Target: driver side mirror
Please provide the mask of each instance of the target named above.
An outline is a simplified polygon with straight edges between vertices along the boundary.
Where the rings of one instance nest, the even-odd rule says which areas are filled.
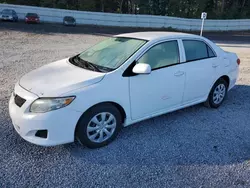
[[[135,65],[132,71],[134,72],[132,73],[139,74],[150,74],[151,72],[151,66],[149,64],[139,63]]]

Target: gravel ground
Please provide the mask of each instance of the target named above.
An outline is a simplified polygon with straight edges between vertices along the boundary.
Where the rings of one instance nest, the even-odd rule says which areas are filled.
[[[19,24],[21,29],[14,28],[12,23],[5,23],[0,28],[0,168],[0,187],[123,187],[246,187],[250,187],[250,119],[249,115],[250,103],[250,45],[240,45],[237,41],[232,44],[220,44],[225,50],[237,52],[241,59],[240,72],[240,77],[235,88],[229,92],[227,101],[218,109],[208,109],[199,105],[141,122],[122,130],[119,136],[113,143],[106,147],[94,150],[88,149],[75,143],[53,147],[40,147],[24,141],[13,129],[8,112],[8,100],[15,83],[23,75],[33,69],[53,61],[67,57],[77,53],[103,39],[104,35],[93,32],[86,32],[70,34],[71,28],[67,28],[67,32],[60,32],[60,28],[55,32],[42,31],[40,26],[33,26],[37,29],[32,32],[31,26]]]

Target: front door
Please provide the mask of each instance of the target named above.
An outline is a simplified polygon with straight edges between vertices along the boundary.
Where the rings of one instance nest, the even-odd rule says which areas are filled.
[[[143,75],[138,75],[130,77],[129,81],[130,83],[130,95],[132,119],[139,119],[144,117],[162,112],[172,108],[176,106],[180,106],[182,101],[183,94],[185,81],[185,72],[180,63],[179,51],[178,42],[175,40],[171,41],[167,41],[156,45],[151,48],[139,59],[137,63],[145,63],[150,65],[152,70],[151,74]]]

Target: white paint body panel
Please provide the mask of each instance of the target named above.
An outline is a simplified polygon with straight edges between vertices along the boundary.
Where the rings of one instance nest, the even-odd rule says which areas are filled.
[[[77,122],[80,117],[81,117],[82,113],[76,111],[69,108],[69,106],[55,111],[51,111],[50,113],[29,113],[29,107],[33,101],[39,97],[27,91],[21,87],[17,84],[16,84],[14,92],[21,96],[27,100],[24,105],[20,108],[14,103],[14,98],[12,93],[9,103],[9,113],[13,124],[15,129],[22,138],[32,143],[39,145],[46,146],[50,146],[72,142],[74,141],[74,126]],[[48,129],[48,138],[46,139],[41,138],[34,136],[37,130],[43,130]]]
[[[27,100],[24,105],[20,108],[14,103],[12,96],[9,103],[9,112],[15,128],[20,135],[26,140],[39,145],[48,146],[67,143],[74,141],[74,133],[77,122],[83,113],[91,107],[102,102],[112,102],[118,104],[124,109],[126,116],[124,126],[143,120],[205,101],[213,84],[222,76],[228,76],[230,80],[229,90],[234,86],[238,76],[239,68],[236,62],[237,58],[236,54],[225,52],[210,41],[200,36],[178,33],[154,32],[145,32],[120,35],[119,36],[145,39],[149,40],[148,42],[117,69],[108,73],[101,73],[82,69],[70,64],[65,59],[57,62],[46,65],[25,75],[15,87],[15,93]],[[149,74],[123,77],[123,73],[134,61],[139,59],[143,54],[155,44],[171,40],[178,40],[180,56],[180,64],[160,69],[154,70]],[[185,63],[186,58],[184,49],[182,43],[182,39],[187,39],[204,40],[216,52],[217,57],[208,59]],[[76,96],[76,98],[69,106],[53,111],[45,113],[31,113],[29,110],[31,103],[39,97],[60,97],[63,96]],[[46,139],[35,137],[35,130],[48,129],[48,138]],[[219,65],[214,68],[213,65]]]
[[[183,91],[184,90],[185,78],[184,69],[179,66],[172,66],[165,69],[160,69],[153,71],[148,75],[141,75],[135,76],[130,78],[130,93],[131,109],[132,119],[135,120],[161,111],[162,110],[166,110],[178,106],[182,103]],[[183,74],[179,76],[174,75],[179,72],[182,72]]]
[[[34,70],[27,74],[22,77],[19,82],[21,86],[33,93],[34,93],[42,97],[48,97],[59,96],[63,94],[68,91],[72,91],[72,90],[88,86],[101,81],[105,74],[103,73],[95,72],[77,67],[69,63],[67,58],[59,61],[43,66],[38,69]]]
[[[184,70],[186,70],[186,77],[184,95],[184,99],[183,99],[185,103],[191,103],[196,101],[200,99],[201,98],[206,98],[209,92],[214,81],[217,77],[215,68],[212,67],[214,60],[215,62],[214,58],[212,59],[207,59],[196,61],[191,63],[187,63],[183,64]]]

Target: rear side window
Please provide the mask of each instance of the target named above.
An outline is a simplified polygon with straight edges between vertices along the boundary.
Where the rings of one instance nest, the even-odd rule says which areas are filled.
[[[183,40],[183,43],[185,51],[186,57],[186,61],[193,61],[208,58],[215,57],[215,55],[211,48],[205,43],[201,41],[195,40]]]

